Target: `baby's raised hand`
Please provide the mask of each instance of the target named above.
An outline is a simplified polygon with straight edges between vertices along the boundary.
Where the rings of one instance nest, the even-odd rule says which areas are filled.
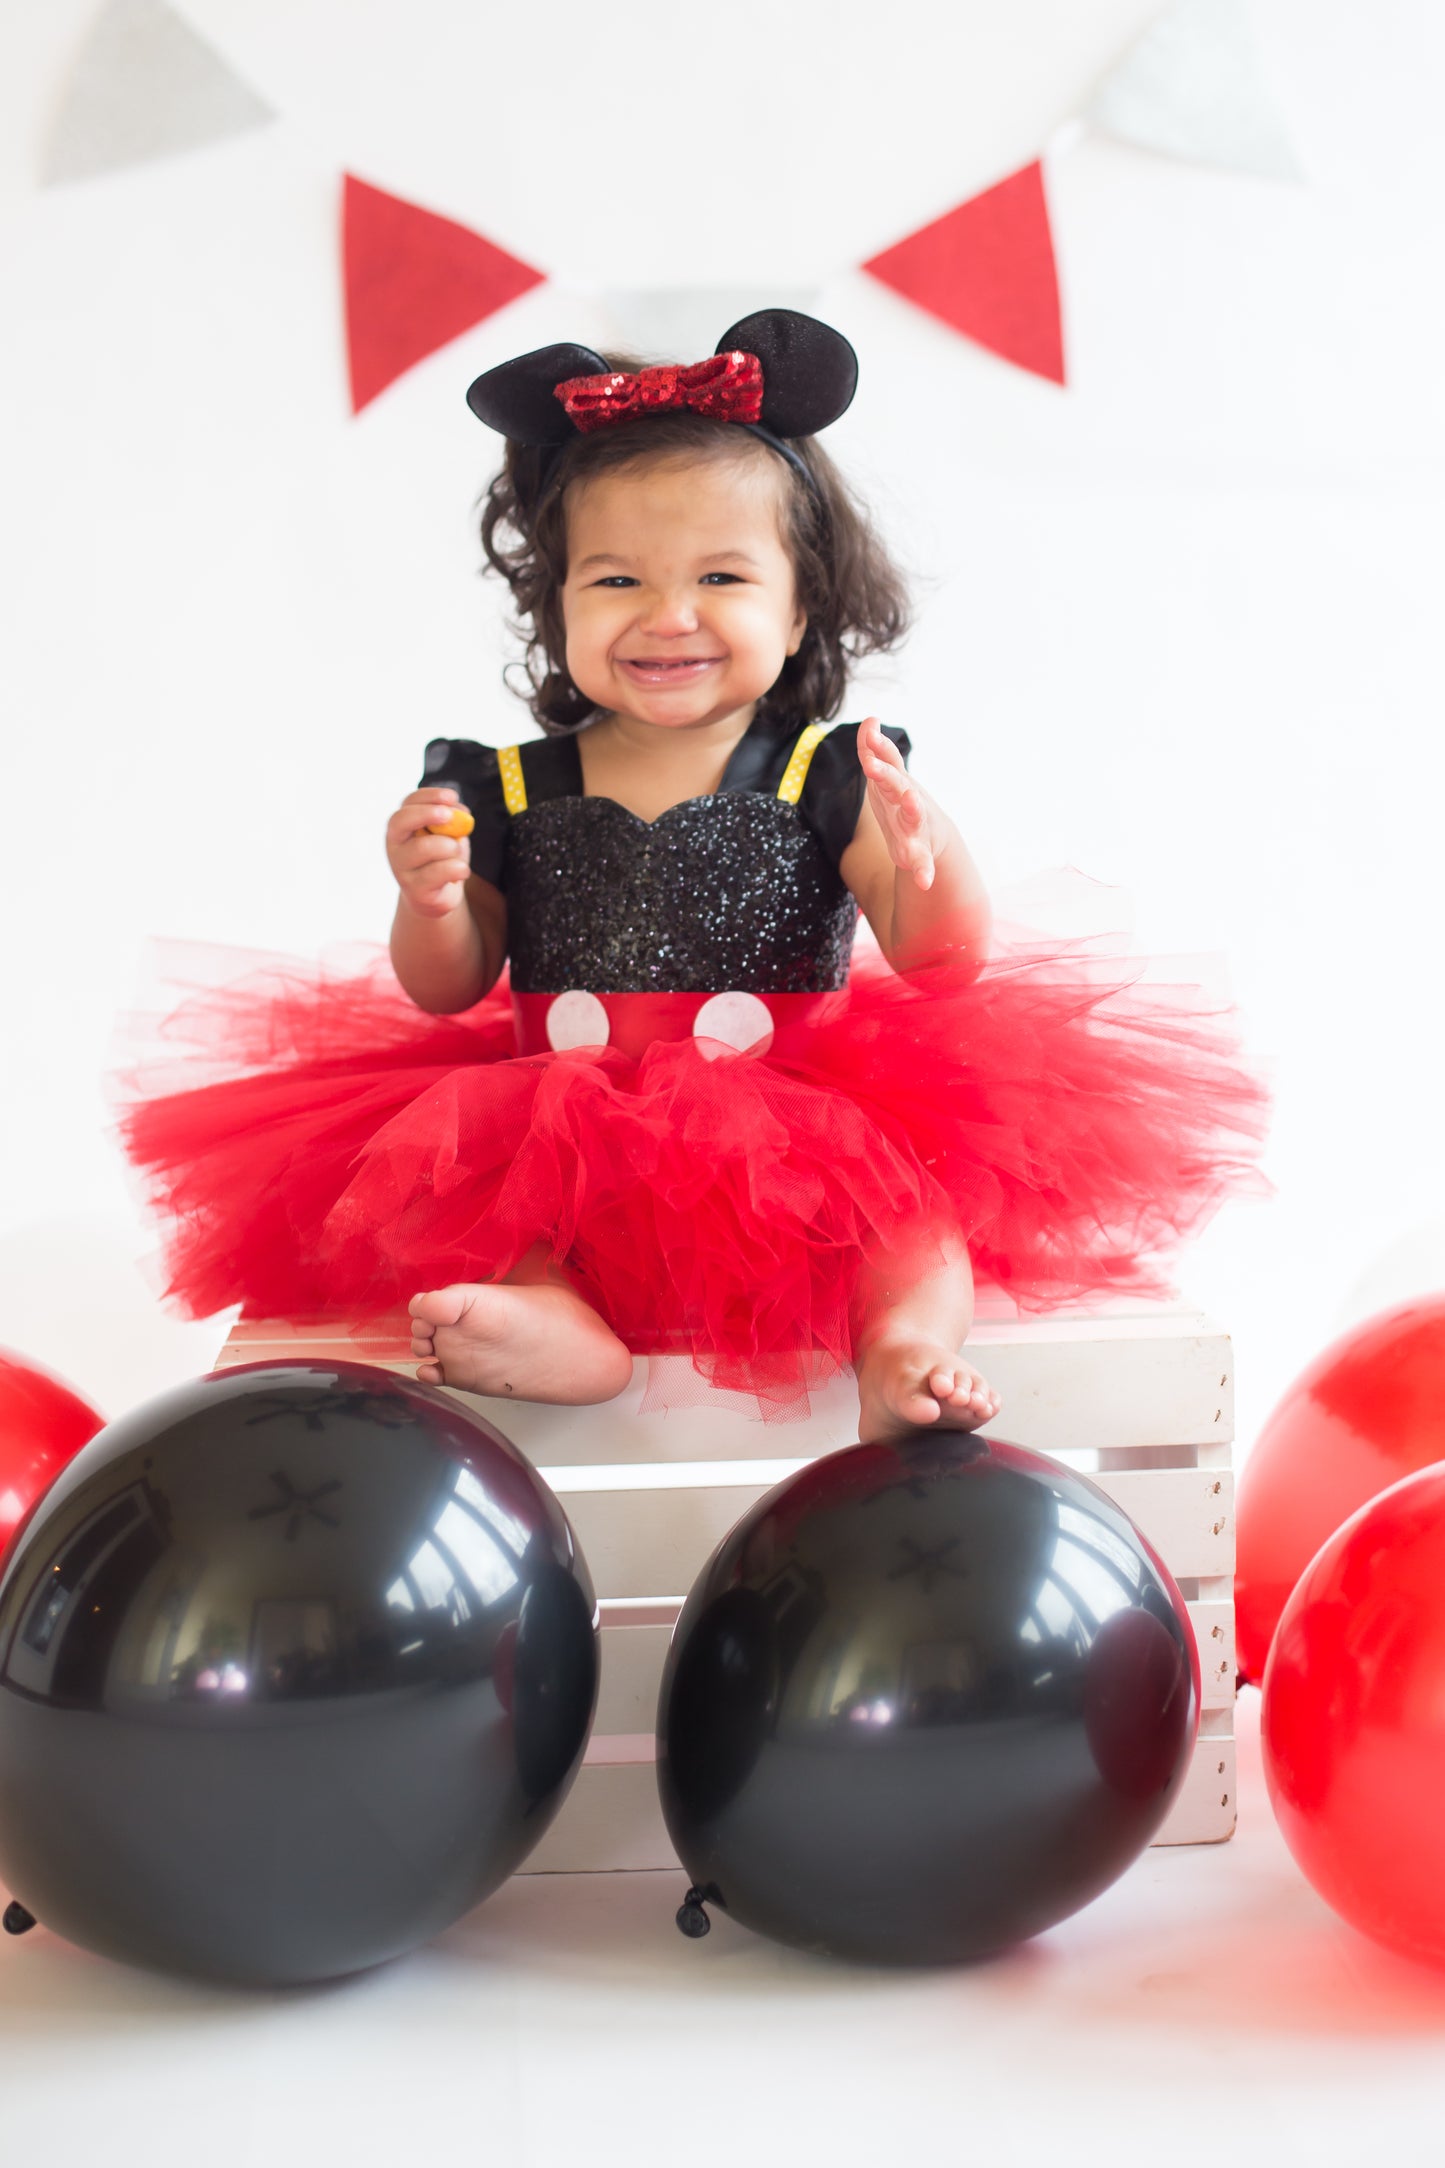
[[[470,843],[466,837],[430,832],[445,825],[460,805],[457,791],[449,786],[429,786],[410,792],[390,818],[386,832],[386,850],[391,869],[406,902],[419,917],[443,918],[463,903],[470,862]]]
[[[858,727],[857,752],[866,779],[867,799],[895,867],[910,873],[920,889],[928,890],[933,884],[937,843],[932,817],[932,803],[907,774],[900,752],[884,735],[877,718],[869,717]]]

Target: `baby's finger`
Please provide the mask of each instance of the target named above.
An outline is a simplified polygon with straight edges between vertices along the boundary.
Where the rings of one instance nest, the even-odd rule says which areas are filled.
[[[901,789],[891,802],[890,815],[894,826],[905,833],[915,834],[921,831],[926,823],[922,804],[914,787],[905,778]]]
[[[468,858],[454,846],[447,852],[431,852],[424,860],[420,854],[433,839],[427,836],[427,843],[418,843],[416,851],[398,871],[405,882],[420,882],[431,890],[442,880],[465,880],[468,875]],[[439,834],[434,840],[441,844],[452,840]]]
[[[907,773],[900,750],[883,732],[882,727],[877,718],[868,717],[860,729],[860,747],[866,746],[867,752],[892,772]]]
[[[902,770],[895,771],[881,763],[864,761],[865,772],[869,786],[876,790],[884,801],[892,805],[898,805],[910,798],[916,798],[916,790]]]
[[[429,887],[409,881],[403,884],[403,894],[410,909],[421,917],[442,918],[464,907],[465,888],[463,882],[452,880],[439,886]]]
[[[925,838],[899,833],[896,824],[888,838],[890,854],[895,865],[900,871],[910,874],[922,889],[929,889],[933,883],[935,866],[933,854]]]
[[[452,870],[454,877],[459,866],[464,873],[470,865],[470,844],[467,838],[453,838],[423,831],[394,849],[394,863],[398,873],[407,873],[424,866],[443,865]]]
[[[438,822],[444,822],[459,803],[458,793],[450,788],[429,787],[410,794],[392,814],[387,825],[387,839],[389,843],[398,843]]]

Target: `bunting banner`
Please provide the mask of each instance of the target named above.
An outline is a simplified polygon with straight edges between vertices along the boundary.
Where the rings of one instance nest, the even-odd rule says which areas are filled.
[[[208,145],[273,120],[274,112],[163,0],[108,0],[77,56],[41,155],[41,186],[69,182]]]
[[[349,174],[344,176],[342,219],[345,308],[352,411],[357,414],[391,383],[423,359],[544,280],[545,276],[473,230],[373,187]]]
[[[165,0],[105,0],[79,53],[44,148],[41,181],[46,187],[210,144],[274,119],[272,109]],[[1149,151],[1277,180],[1305,177],[1252,36],[1245,0],[1174,0],[1101,81],[1086,105],[1050,138],[1051,159],[1072,147],[1090,127]],[[466,226],[345,174],[341,223],[345,327],[352,412],[359,413],[413,366],[546,279],[547,275]],[[993,355],[1054,384],[1066,383],[1058,274],[1041,156],[861,264],[867,274]],[[644,355],[706,352],[725,325],[765,305],[817,312],[814,291],[718,288],[611,289],[599,296],[609,336]]]
[[[1243,0],[1176,0],[1104,79],[1083,114],[1092,126],[1127,143],[1184,160],[1222,167],[1272,179],[1299,180],[1305,178],[1256,48]]]
[[[1065,377],[1058,281],[1041,162],[1034,161],[863,264],[862,269],[981,346],[1024,369],[1062,385]]]

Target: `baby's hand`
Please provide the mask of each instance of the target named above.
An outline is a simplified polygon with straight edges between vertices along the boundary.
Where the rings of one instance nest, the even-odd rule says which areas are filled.
[[[411,792],[387,823],[386,852],[394,876],[409,907],[420,917],[443,918],[463,903],[470,862],[469,839],[430,831],[447,823],[459,805],[459,795],[452,787],[428,786]]]
[[[910,873],[920,889],[928,890],[933,884],[938,843],[931,818],[932,803],[907,774],[900,752],[884,735],[876,718],[869,717],[858,727],[857,750],[867,783],[867,798],[895,867]]]

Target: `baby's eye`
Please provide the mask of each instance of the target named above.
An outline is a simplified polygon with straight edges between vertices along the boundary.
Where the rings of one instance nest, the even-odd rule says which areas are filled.
[[[714,572],[703,576],[703,583],[710,581],[726,581],[738,583],[739,576],[726,572]]]
[[[631,576],[619,575],[603,576],[593,584],[602,587],[625,587],[638,584]]]

